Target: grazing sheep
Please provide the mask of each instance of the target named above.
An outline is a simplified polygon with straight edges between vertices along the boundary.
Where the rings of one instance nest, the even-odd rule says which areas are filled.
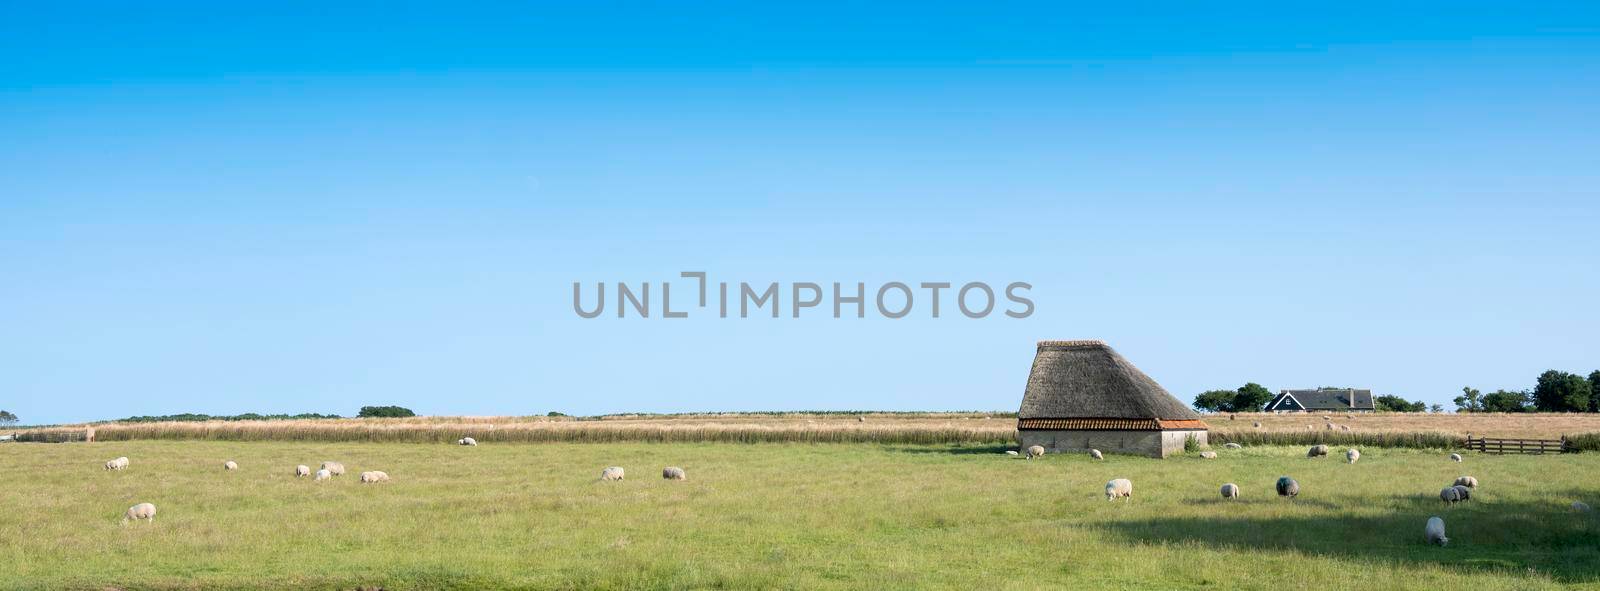
[[[1232,414],[1229,415],[1229,420],[1232,421],[1232,420],[1236,420],[1236,415]]]
[[[1313,430],[1314,430],[1314,426],[1310,424],[1307,424],[1306,427],[1307,427],[1308,431]]]
[[[1117,498],[1131,498],[1132,492],[1132,485],[1130,480],[1126,479],[1115,479],[1108,482],[1105,487],[1105,491],[1108,501],[1113,501]]]
[[[864,416],[858,416],[858,422],[865,422],[865,420]]]
[[[238,469],[238,465],[232,460],[229,460],[224,462],[223,466],[225,470],[234,470]]]
[[[624,479],[624,469],[621,467],[616,467],[614,466],[603,469],[600,479],[603,481],[620,481]]]
[[[1294,498],[1298,495],[1300,488],[1297,481],[1287,476],[1283,476],[1276,482],[1275,486],[1278,496]]]
[[[1032,459],[1040,457],[1045,454],[1045,450],[1042,446],[1034,445],[1027,448],[1027,459]]]
[[[1478,486],[1478,482],[1476,478],[1471,476],[1460,476],[1454,483],[1454,485],[1463,486],[1474,489]]]
[[[1018,456],[1019,452],[1015,450],[1007,450],[1004,454],[1011,456]]]
[[[1318,444],[1308,449],[1307,456],[1308,458],[1323,457],[1327,456],[1329,452],[1329,447],[1325,444]]]
[[[346,470],[342,463],[330,461],[326,461],[321,464],[320,468],[328,471],[332,475],[344,475]]]
[[[137,504],[129,508],[126,512],[122,522],[125,526],[131,520],[149,520],[152,524],[156,513],[156,509],[155,505],[146,502]]]
[[[1448,504],[1454,504],[1463,500],[1461,493],[1462,488],[1452,486],[1441,489],[1440,494],[1440,499]]]
[[[1257,422],[1253,422],[1253,427],[1256,428],[1261,428],[1262,424],[1258,421]]]
[[[389,475],[382,471],[368,471],[360,473],[359,478],[361,483],[372,483],[385,482],[390,480]]]
[[[1353,420],[1355,418],[1353,414],[1347,414],[1346,413],[1345,418]]]
[[[1349,431],[1352,429],[1347,425],[1341,425],[1340,428],[1344,431]]]
[[[1587,512],[1591,511],[1590,506],[1580,501],[1575,501],[1569,506],[1574,510],[1580,512]]]
[[[1331,421],[1331,416],[1327,415],[1322,415],[1321,419],[1322,418],[1326,421]]]
[[[304,465],[297,465],[295,468],[295,477],[297,478],[309,476],[312,474],[308,466]]]
[[[1213,459],[1217,458],[1217,453],[1213,451],[1200,451],[1200,457],[1207,459]]]
[[[1238,449],[1242,449],[1242,445],[1238,443],[1230,442],[1223,445],[1227,449],[1232,449],[1236,450]]]
[[[1470,501],[1471,494],[1472,490],[1465,486],[1457,485],[1452,487],[1457,490],[1461,501]]]
[[[109,461],[105,465],[105,470],[121,470],[129,466],[129,461],[127,457],[119,457]]]
[[[1353,464],[1357,462],[1360,458],[1361,454],[1357,449],[1352,448],[1347,450],[1346,455],[1347,459],[1347,463]]]
[[[330,479],[332,475],[330,471],[326,469],[320,469],[315,473],[314,480],[318,482]]]
[[[666,467],[663,471],[663,478],[666,480],[686,480],[686,473],[681,467]]]
[[[1221,494],[1224,499],[1234,499],[1239,497],[1240,491],[1239,487],[1235,484],[1231,483],[1226,483],[1221,488]]]
[[[1448,456],[1450,460],[1458,463],[1463,461],[1462,457],[1457,453],[1453,453]]]
[[[1427,543],[1442,546],[1447,545],[1448,539],[1445,535],[1445,526],[1441,517],[1433,516],[1428,519],[1425,528],[1425,535]]]
[[[476,440],[471,437],[464,437],[458,440],[458,445],[467,446],[476,446],[477,444]]]
[[[1090,457],[1096,460],[1104,460],[1103,455],[1101,451],[1097,449],[1090,449],[1089,452]]]

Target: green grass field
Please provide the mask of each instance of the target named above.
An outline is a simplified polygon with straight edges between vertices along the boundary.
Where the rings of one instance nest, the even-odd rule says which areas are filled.
[[[1039,588],[1154,589],[1526,589],[1600,586],[1600,518],[1570,510],[1573,499],[1600,506],[1600,453],[1525,458],[1468,455],[1465,464],[1449,463],[1441,452],[1368,448],[1355,466],[1338,457],[1306,459],[1301,448],[1273,447],[1221,450],[1217,460],[1063,456],[1027,461],[1005,456],[1000,447],[931,447],[858,444],[500,444],[472,448],[421,444],[133,441],[86,444],[0,444],[0,589],[252,589],[266,587],[424,589],[754,588],[799,589],[1035,589]],[[1445,508],[1436,493],[1462,473],[1477,476],[1483,485],[1466,506]],[[292,477],[293,465],[342,460],[351,472],[326,484]],[[1422,527],[1431,514],[1445,517],[1452,542],[1448,549],[1424,545]],[[1106,502],[1102,485],[1116,476],[1130,478],[1136,487],[1132,501]],[[155,523],[119,524],[126,508],[147,500],[160,508]],[[1271,485],[1283,473],[1297,477],[1304,490],[1295,502],[1276,498]],[[364,486],[355,480],[361,470],[387,470],[393,482]],[[596,477],[609,464],[627,467],[627,481],[602,483]],[[1243,486],[1244,498],[1225,503],[1216,490],[1230,480]],[[690,481],[662,481],[659,471],[670,464],[686,468]],[[133,463],[125,472],[104,472],[103,461],[125,454]],[[242,466],[232,473],[220,468],[228,458]]]

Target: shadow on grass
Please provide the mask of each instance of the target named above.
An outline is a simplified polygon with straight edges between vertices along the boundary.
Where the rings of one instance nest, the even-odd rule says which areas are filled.
[[[978,455],[984,454],[1004,455],[1007,450],[1016,451],[1015,446],[1006,444],[952,444],[937,446],[889,446],[888,450],[902,453],[925,454]]]
[[[1581,514],[1560,503],[1495,503],[1476,500],[1453,507],[1419,496],[1410,499],[1393,513],[1383,515],[1255,516],[1237,514],[1212,517],[1176,517],[1141,519],[1098,524],[1117,541],[1144,543],[1190,543],[1227,548],[1296,552],[1348,560],[1434,565],[1459,571],[1525,575],[1535,571],[1564,583],[1600,581],[1600,521],[1592,514]],[[1450,543],[1446,548],[1426,544],[1423,532],[1428,517],[1437,515],[1444,519]],[[1276,499],[1225,501],[1219,498],[1195,503],[1213,505],[1241,505],[1250,510],[1262,508]],[[1340,505],[1302,498],[1291,502],[1336,511]]]

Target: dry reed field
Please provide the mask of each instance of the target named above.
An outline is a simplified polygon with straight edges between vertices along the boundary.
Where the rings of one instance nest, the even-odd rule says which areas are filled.
[[[967,444],[1014,443],[1016,420],[1008,413],[968,413],[750,413],[663,415],[621,415],[587,418],[559,417],[422,417],[398,419],[333,419],[125,423],[94,424],[98,440],[189,439],[241,441],[352,441],[438,443],[469,436],[485,442],[815,442],[824,443]],[[1287,414],[1244,413],[1207,415],[1214,443],[1297,444],[1322,443],[1424,448],[1455,447],[1467,435],[1554,439],[1569,435],[1585,449],[1600,449],[1600,414],[1429,414],[1425,413]]]

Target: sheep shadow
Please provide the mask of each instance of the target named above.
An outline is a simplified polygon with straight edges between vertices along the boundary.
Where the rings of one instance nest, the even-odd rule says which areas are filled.
[[[1212,547],[1296,553],[1355,561],[1373,561],[1432,566],[1462,571],[1507,574],[1542,573],[1561,583],[1594,583],[1600,578],[1600,522],[1558,503],[1526,503],[1464,504],[1449,508],[1437,500],[1428,504],[1420,498],[1395,511],[1379,515],[1264,516],[1166,517],[1112,521],[1094,525],[1119,542],[1134,544],[1188,543]],[[1446,548],[1426,544],[1423,532],[1428,517],[1436,515],[1445,519],[1450,543]],[[1226,501],[1221,498],[1193,503],[1199,505],[1241,504],[1260,507],[1271,500]],[[1316,504],[1337,512],[1339,507],[1331,503]],[[1291,501],[1304,505],[1309,499]]]

